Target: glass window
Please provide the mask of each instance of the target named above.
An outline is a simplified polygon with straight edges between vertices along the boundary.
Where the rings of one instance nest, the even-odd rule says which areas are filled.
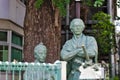
[[[0,45],[0,61],[8,61],[8,46]]]
[[[22,50],[17,49],[13,47],[12,46],[11,55],[11,61],[16,60],[18,61],[22,61]]]
[[[7,41],[7,32],[4,32],[0,31],[0,41]]]
[[[14,33],[12,33],[12,43],[16,44],[17,45],[22,46],[22,36],[18,35]]]

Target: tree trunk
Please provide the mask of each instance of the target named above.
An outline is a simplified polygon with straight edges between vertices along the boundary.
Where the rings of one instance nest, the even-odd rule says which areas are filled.
[[[61,28],[60,24],[61,24],[59,13],[58,9],[52,5],[52,4],[51,0],[44,0],[44,2],[40,8],[39,9],[35,8],[35,1],[37,0],[27,0],[28,2],[26,4],[26,14],[25,18],[24,33],[25,34],[24,37],[24,61],[28,61],[29,62],[34,61],[34,54],[33,56],[34,51],[34,47],[41,42],[43,42],[43,43],[47,48],[47,55],[46,62],[48,62],[52,63],[56,60],[60,59],[60,50]]]

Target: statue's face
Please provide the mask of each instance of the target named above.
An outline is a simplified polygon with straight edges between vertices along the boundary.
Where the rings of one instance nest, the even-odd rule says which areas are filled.
[[[80,35],[82,32],[84,28],[83,25],[82,25],[78,22],[74,22],[73,24],[73,28],[72,26],[71,31],[72,31],[74,35]]]
[[[36,54],[35,56],[37,61],[41,62],[45,62],[46,56],[46,50],[44,49],[39,49]]]

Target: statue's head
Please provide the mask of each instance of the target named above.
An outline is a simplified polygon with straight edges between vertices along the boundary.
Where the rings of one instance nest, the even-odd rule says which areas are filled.
[[[47,51],[47,49],[45,45],[42,44],[44,43],[41,43],[37,45],[34,49],[34,56],[36,60],[36,61],[41,62],[45,62]]]
[[[70,28],[74,35],[80,35],[84,29],[85,28],[85,24],[84,23],[81,19],[77,18],[76,18],[72,20],[70,24]]]

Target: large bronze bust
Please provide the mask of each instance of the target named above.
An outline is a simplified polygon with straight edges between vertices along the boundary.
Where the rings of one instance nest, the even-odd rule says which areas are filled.
[[[90,36],[87,36],[82,33],[83,29],[84,31],[85,26],[84,22],[81,19],[77,18],[75,19],[73,19],[70,24],[70,28],[73,34],[73,35],[72,39],[71,39],[67,41],[66,42],[63,47],[61,51],[61,56],[62,60],[69,61],[67,62],[71,63],[71,71],[69,75],[68,80],[79,80],[79,77],[81,73],[78,69],[82,64],[83,63],[85,63],[89,65],[93,64],[90,62],[93,61],[93,58],[96,58],[95,61],[96,63],[97,61],[97,57],[98,51],[97,43],[94,37]]]

